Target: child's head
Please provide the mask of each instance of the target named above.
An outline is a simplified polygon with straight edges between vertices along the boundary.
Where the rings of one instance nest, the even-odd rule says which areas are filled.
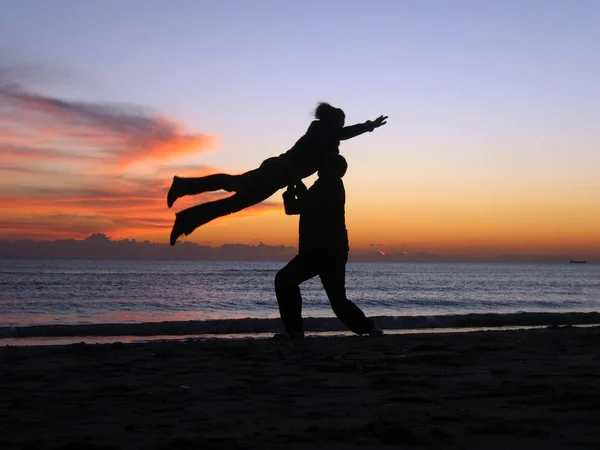
[[[342,178],[345,174],[348,166],[346,160],[343,156],[338,154],[330,156],[325,159],[318,172],[318,176],[321,178]]]
[[[334,107],[327,103],[323,102],[318,104],[314,114],[315,118],[327,125],[332,127],[339,128],[343,128],[345,121],[345,114],[342,109]]]

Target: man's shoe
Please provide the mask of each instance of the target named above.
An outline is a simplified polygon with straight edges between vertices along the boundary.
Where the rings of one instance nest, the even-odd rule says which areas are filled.
[[[278,340],[297,340],[304,339],[305,337],[304,332],[301,331],[287,330],[285,332],[281,333],[276,333],[273,337],[273,339]]]
[[[383,336],[384,334],[384,333],[377,325],[373,325],[373,326],[369,332],[368,335],[372,337],[379,336]]]

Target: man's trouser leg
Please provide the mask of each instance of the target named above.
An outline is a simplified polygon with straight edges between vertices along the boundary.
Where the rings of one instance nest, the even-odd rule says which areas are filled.
[[[299,253],[283,268],[278,272],[275,278],[275,287],[276,295],[281,317],[286,329],[292,333],[304,331],[302,317],[302,300],[299,285],[303,282],[317,275],[318,271],[316,266],[311,258]]]
[[[343,324],[352,331],[357,334],[367,334],[374,327],[374,322],[366,317],[360,308],[357,307],[354,303],[347,299],[346,294],[345,282],[346,266],[348,256],[348,252],[332,252],[334,253],[325,254],[320,258],[319,275],[333,310],[336,315]]]

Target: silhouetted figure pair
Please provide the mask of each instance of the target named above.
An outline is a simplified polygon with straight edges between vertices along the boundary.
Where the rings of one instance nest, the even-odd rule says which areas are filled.
[[[326,158],[318,173],[319,177],[308,191],[301,181],[291,187],[283,194],[285,213],[289,215],[299,214],[299,253],[275,276],[275,289],[281,317],[286,329],[286,334],[275,336],[295,339],[305,337],[301,312],[302,301],[299,285],[303,282],[318,275],[322,283],[334,312],[344,325],[357,334],[382,335],[381,331],[372,320],[367,318],[359,308],[346,297],[345,281],[346,265],[348,258],[349,246],[345,220],[345,191],[342,179],[347,169],[346,159],[340,155],[334,155]]]
[[[184,210],[178,213],[170,235],[170,244],[174,245],[177,239],[183,234],[188,235],[200,226],[218,218],[241,210],[264,201],[280,189],[298,182],[316,172],[326,157],[338,154],[340,140],[350,139],[366,132],[370,132],[386,123],[387,116],[381,116],[374,120],[351,126],[345,127],[345,112],[326,103],[320,103],[314,112],[316,120],[311,123],[307,131],[290,150],[276,157],[266,159],[258,168],[239,175],[217,174],[196,178],[183,178],[175,176],[167,195],[167,203],[170,208],[178,198],[187,195],[193,195],[205,192],[220,190],[235,192],[232,196],[223,199],[205,203]]]

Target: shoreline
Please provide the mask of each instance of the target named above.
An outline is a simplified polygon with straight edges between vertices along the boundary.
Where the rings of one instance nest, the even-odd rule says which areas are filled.
[[[504,449],[594,447],[600,440],[600,345],[600,326],[506,331],[388,335],[381,337],[316,337],[294,342],[255,339],[34,347],[0,347],[0,447],[6,450],[32,448],[43,450],[78,448],[113,450],[128,449],[265,449],[374,448],[419,448]]]
[[[262,334],[276,333],[282,331],[282,324],[280,318],[247,318],[176,321],[148,322],[91,323],[65,325],[61,324],[50,324],[19,326],[0,326],[0,346],[8,339],[29,338],[57,338],[126,337],[130,336],[143,337],[174,336],[193,337],[230,335],[234,337],[241,335],[254,336]],[[600,324],[600,313],[595,311],[581,312],[566,311],[562,312],[544,312],[478,313],[419,316],[371,316],[380,328],[390,332],[418,330],[487,329],[496,329],[508,327],[533,327]],[[347,332],[347,330],[336,317],[309,317],[304,318],[305,333]]]
[[[238,333],[236,334],[171,335],[136,336],[132,335],[104,336],[41,337],[0,338],[0,347],[37,347],[78,345],[82,344],[89,345],[134,344],[203,342],[216,341],[271,340],[274,333]],[[415,335],[446,334],[484,332],[494,332],[528,330],[547,329],[577,328],[600,327],[600,324],[570,325],[558,326],[511,326],[464,328],[442,328],[400,329],[384,330],[385,336],[404,335]],[[349,331],[327,331],[325,332],[314,332],[306,334],[306,339],[348,337],[359,337]]]

